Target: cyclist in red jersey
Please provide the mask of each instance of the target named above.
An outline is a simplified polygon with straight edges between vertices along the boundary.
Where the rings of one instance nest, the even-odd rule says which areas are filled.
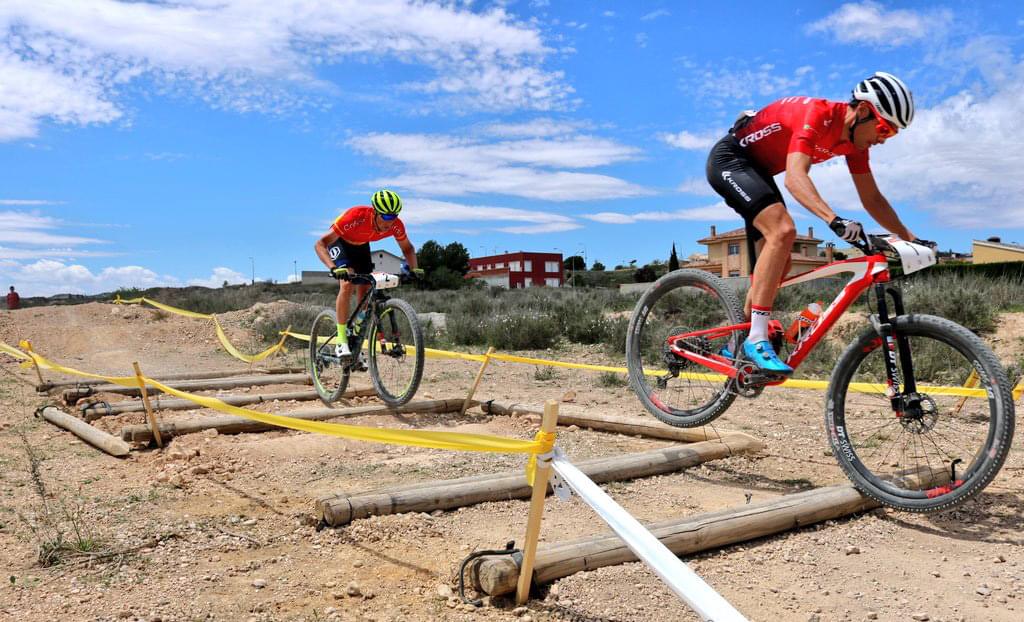
[[[369,288],[368,283],[355,286],[347,279],[354,274],[369,274],[373,269],[368,242],[394,237],[404,255],[403,272],[422,276],[423,271],[417,267],[416,250],[407,237],[404,225],[398,216],[402,208],[401,197],[392,191],[384,189],[373,194],[370,206],[356,206],[347,210],[333,222],[330,230],[315,243],[314,247],[318,256],[334,277],[339,279],[339,292],[336,302],[338,341],[336,348],[336,357],[351,356],[348,344],[346,324],[350,308],[350,301],[354,287],[361,300]]]
[[[837,216],[820,195],[808,174],[812,165],[840,155],[845,156],[857,193],[867,212],[887,230],[910,242],[916,240],[879,190],[869,166],[869,148],[882,143],[910,125],[915,114],[912,94],[902,81],[888,73],[878,72],[856,85],[849,103],[806,97],[786,97],[756,112],[743,113],[726,136],[714,145],[707,163],[707,179],[728,205],[744,218],[750,258],[757,256],[745,308],[752,325],[741,354],[764,371],[787,375],[793,370],[778,358],[768,338],[768,322],[779,284],[789,271],[796,228],[772,176],[785,171],[785,187],[804,207],[826,222],[837,235],[850,243],[861,237],[863,228],[859,222]]]

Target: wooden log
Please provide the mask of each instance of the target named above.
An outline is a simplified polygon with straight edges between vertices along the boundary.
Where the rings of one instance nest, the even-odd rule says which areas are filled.
[[[682,442],[696,442],[712,440],[734,433],[727,430],[717,430],[709,427],[687,428],[680,428],[667,425],[651,417],[636,417],[609,415],[591,412],[584,413],[576,409],[570,410],[563,405],[559,413],[558,422],[560,426],[576,425],[580,427],[601,431],[614,432],[630,435],[671,440]],[[480,407],[487,413],[503,415],[542,414],[536,407],[519,404],[490,401],[480,402]]]
[[[301,372],[296,374],[284,374],[249,376],[220,379],[206,379],[175,381],[167,385],[173,388],[190,392],[208,390],[228,389],[253,386],[264,386],[278,384],[312,384],[309,375]],[[65,402],[70,405],[85,397],[98,393],[106,393],[139,396],[141,390],[137,387],[128,387],[111,384],[104,384],[64,390],[62,395]]]
[[[321,421],[335,418],[382,414],[443,413],[457,412],[463,403],[461,399],[410,402],[396,409],[388,406],[365,406],[345,408],[323,408],[284,413],[285,416],[304,420]],[[246,418],[230,415],[221,415],[174,422],[165,422],[160,424],[160,433],[164,439],[210,429],[217,429],[220,434],[231,434],[268,431],[282,428]],[[136,443],[148,443],[153,440],[153,436],[147,425],[134,425],[122,428],[121,435],[123,440]]]
[[[676,555],[682,556],[750,540],[873,509],[879,506],[877,502],[861,494],[851,485],[838,485],[808,491],[715,512],[644,525]],[[534,584],[543,584],[582,571],[630,562],[638,559],[616,535],[603,535],[550,545],[538,551],[533,577]],[[520,569],[509,556],[483,557],[471,570],[471,580],[476,587],[492,596],[510,593],[516,589]],[[936,471],[932,480],[936,484],[941,481],[943,473]]]
[[[272,401],[307,401],[320,399],[315,390],[242,395],[216,396],[222,401],[230,405],[242,406]],[[99,403],[81,404],[80,409],[82,417],[87,421],[93,421],[104,416],[143,411],[145,406],[139,401],[126,401],[106,405]],[[157,395],[149,397],[154,410],[191,410],[204,408],[190,400]],[[342,397],[367,397],[377,395],[376,390],[370,387],[348,389]]]
[[[37,415],[57,426],[69,431],[95,447],[115,457],[124,457],[130,453],[130,446],[123,441],[51,406],[47,406],[37,411]]]
[[[302,367],[286,367],[262,369],[256,368],[251,369],[247,367],[233,370],[216,370],[205,372],[196,372],[161,375],[156,379],[165,384],[172,380],[191,380],[225,378],[249,374],[282,374],[303,373],[307,370]],[[83,379],[75,381],[45,382],[36,386],[36,391],[40,393],[60,389],[106,384],[103,380]]]
[[[474,476],[459,479],[429,481],[357,494],[340,493],[321,497],[315,503],[315,516],[326,525],[338,527],[360,518],[406,512],[429,512],[437,509],[446,510],[486,502],[528,498],[532,493],[522,470],[502,473]],[[604,457],[580,462],[576,465],[595,482],[601,483],[645,477],[677,471],[712,460],[744,452],[760,450],[762,442],[744,434],[734,433],[723,437],[722,441],[708,441],[629,454]]]

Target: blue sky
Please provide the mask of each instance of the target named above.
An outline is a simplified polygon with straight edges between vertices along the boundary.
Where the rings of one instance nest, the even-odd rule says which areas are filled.
[[[384,185],[402,193],[411,241],[461,241],[473,255],[508,250],[558,250],[607,264],[666,257],[674,241],[682,257],[702,249],[695,239],[741,224],[703,181],[706,152],[739,112],[791,94],[845,100],[852,85],[878,69],[896,73],[914,90],[918,111],[913,127],[871,153],[880,187],[916,234],[957,250],[969,251],[971,239],[997,235],[1024,242],[1024,157],[1016,135],[1024,97],[1024,6],[1017,2],[776,2],[772,3],[576,2],[540,1],[413,3],[390,0],[187,0],[127,3],[110,0],[5,0],[0,6],[0,285],[14,284],[24,295],[107,291],[119,287],[248,281],[253,262],[257,279],[286,280],[297,270],[320,268],[311,246],[336,215]],[[864,218],[842,161],[816,165],[811,174],[823,196],[841,216]],[[789,199],[798,227],[828,239],[826,225]]]

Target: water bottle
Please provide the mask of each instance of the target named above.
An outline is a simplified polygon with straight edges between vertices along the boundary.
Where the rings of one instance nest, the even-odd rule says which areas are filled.
[[[366,316],[366,311],[361,309],[356,315],[354,319],[353,326],[354,331],[357,335],[359,333],[361,326]]]
[[[798,342],[802,337],[803,333],[812,327],[822,313],[822,301],[810,303],[796,318],[787,330],[785,336],[787,341],[794,344]]]

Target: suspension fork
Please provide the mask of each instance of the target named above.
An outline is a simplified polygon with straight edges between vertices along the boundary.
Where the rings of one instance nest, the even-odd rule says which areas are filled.
[[[905,311],[901,291],[878,282],[875,286],[878,312],[876,330],[882,338],[885,351],[885,365],[891,393],[890,398],[892,407],[897,412],[902,412],[907,408],[903,396],[916,393],[916,381],[913,368],[912,356],[908,336],[897,333],[888,310],[887,297],[892,298],[895,317],[904,315]],[[897,365],[897,355],[900,361]]]

